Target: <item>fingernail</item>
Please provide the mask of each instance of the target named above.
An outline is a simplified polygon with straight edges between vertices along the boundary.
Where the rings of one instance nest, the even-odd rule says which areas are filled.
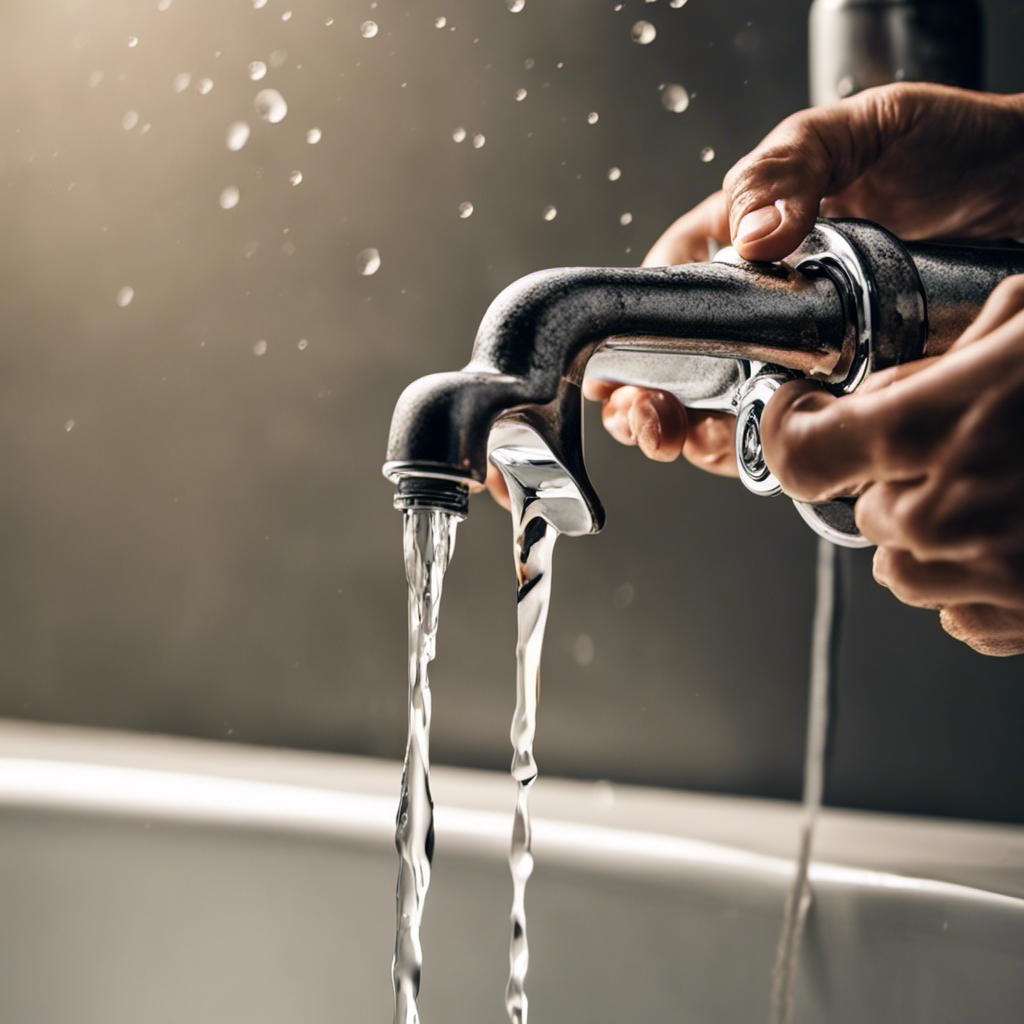
[[[747,213],[739,223],[734,243],[747,243],[759,240],[770,234],[782,224],[782,215],[778,208],[772,205]]]

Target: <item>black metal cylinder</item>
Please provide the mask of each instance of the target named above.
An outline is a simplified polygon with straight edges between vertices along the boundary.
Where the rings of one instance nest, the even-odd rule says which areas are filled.
[[[810,16],[810,92],[812,105],[830,103],[864,89],[899,81],[931,82],[973,89],[984,88],[982,18],[978,0],[814,0]]]

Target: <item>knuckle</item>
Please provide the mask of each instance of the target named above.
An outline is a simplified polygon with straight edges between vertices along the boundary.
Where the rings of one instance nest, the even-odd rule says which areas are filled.
[[[930,497],[920,489],[914,489],[901,496],[894,504],[891,513],[894,526],[900,536],[905,539],[910,550],[920,556],[932,556],[942,547],[942,532],[934,515],[934,504]]]

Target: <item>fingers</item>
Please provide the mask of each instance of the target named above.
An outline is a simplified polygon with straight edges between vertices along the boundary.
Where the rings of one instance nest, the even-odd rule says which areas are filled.
[[[734,441],[736,418],[729,414],[705,411],[687,410],[688,426],[682,454],[690,462],[702,470],[721,476],[738,477],[739,473],[736,461]]]
[[[960,358],[946,354],[919,371],[892,375],[887,385],[837,399],[812,381],[800,380],[783,385],[766,406],[760,425],[766,462],[786,492],[803,501],[820,501],[855,492],[872,483],[884,480],[907,480],[923,475],[934,460],[939,446],[954,427],[973,394],[993,367],[966,354]]]
[[[963,348],[982,338],[1009,321],[1024,310],[1024,275],[1016,275],[1005,279],[993,290],[976,319],[950,348],[949,352]]]
[[[840,192],[873,164],[893,141],[908,130],[914,115],[914,91],[899,85],[867,90],[850,99],[824,107],[803,111],[786,119],[764,139],[758,147],[730,170],[723,183],[728,205],[729,234],[740,256],[753,260],[779,260],[791,253],[812,229],[822,198]]]
[[[1024,613],[1008,609],[976,604],[966,604],[941,609],[940,618],[943,629],[953,637],[964,642],[979,653],[991,656],[1009,656],[1024,653]]]
[[[487,474],[485,484],[486,488],[499,505],[506,510],[511,510],[510,495],[503,475],[493,463],[488,462]]]
[[[681,452],[687,431],[686,412],[676,399],[664,392],[648,390],[630,386],[618,386],[609,393],[602,410],[602,420],[609,433],[622,444],[638,446],[643,454],[652,460],[667,462],[676,460]]]
[[[936,609],[949,605],[986,604],[1024,612],[1024,593],[1015,574],[999,562],[938,560],[921,561],[908,551],[891,547],[879,547],[875,552],[873,570],[876,581],[890,589],[901,602],[918,607]]]
[[[729,226],[725,194],[721,191],[712,195],[673,223],[656,242],[642,263],[646,267],[668,266],[697,261],[705,261],[709,258],[707,241],[710,237],[720,246],[730,245]]]

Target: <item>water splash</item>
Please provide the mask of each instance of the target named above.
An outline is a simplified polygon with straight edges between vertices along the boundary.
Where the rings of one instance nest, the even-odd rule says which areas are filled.
[[[650,22],[643,20],[639,20],[632,26],[631,33],[631,37],[633,41],[640,45],[647,45],[655,40],[657,33],[655,26]]]
[[[264,120],[270,123],[278,123],[283,120],[287,113],[288,107],[282,95],[276,90],[267,88],[258,92],[254,99],[254,107],[259,116]]]
[[[405,513],[403,532],[406,576],[408,585],[409,641],[408,739],[395,837],[399,866],[396,900],[396,939],[392,973],[394,992],[394,1024],[420,1024],[416,1000],[419,991],[422,966],[420,930],[424,902],[429,885],[434,842],[433,808],[429,780],[429,734],[431,702],[427,668],[434,655],[443,577],[454,551],[457,518],[440,511],[410,510]]]
[[[690,100],[689,93],[682,85],[671,83],[664,86],[661,95],[662,105],[671,112],[680,113],[688,108]]]
[[[239,151],[244,147],[250,136],[250,128],[247,122],[243,121],[235,121],[229,125],[226,134],[226,144],[228,149],[232,151]]]
[[[381,257],[379,251],[375,248],[368,248],[363,250],[358,254],[357,263],[359,273],[364,276],[372,276],[378,271],[381,265]]]

